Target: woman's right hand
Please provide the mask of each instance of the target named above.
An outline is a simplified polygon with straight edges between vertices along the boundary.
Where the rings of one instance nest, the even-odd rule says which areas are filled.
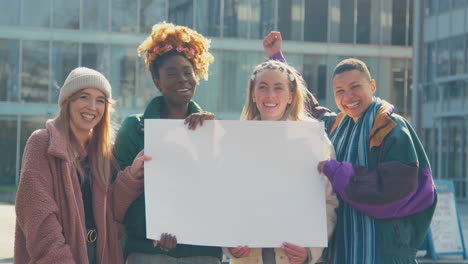
[[[248,257],[250,254],[250,250],[249,246],[239,246],[235,248],[230,248],[228,249],[233,256],[237,258],[239,258]]]
[[[162,233],[160,239],[161,240],[153,240],[153,245],[154,247],[158,247],[162,250],[165,251],[169,251],[173,249],[177,246],[177,240],[176,236],[168,233]]]
[[[130,173],[135,179],[139,179],[143,178],[144,174],[144,162],[146,161],[150,161],[152,158],[148,156],[144,155],[144,150],[141,150],[137,155],[134,160],[130,168]]]
[[[270,58],[274,55],[280,52],[281,52],[282,44],[282,40],[281,33],[278,31],[272,31],[264,38],[263,43],[264,50],[268,57]]]

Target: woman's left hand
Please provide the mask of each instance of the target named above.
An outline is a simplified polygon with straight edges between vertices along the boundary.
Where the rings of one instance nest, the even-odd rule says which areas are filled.
[[[307,249],[290,243],[284,242],[281,248],[283,249],[285,253],[289,260],[289,264],[301,264],[305,262],[303,261],[306,261],[308,255],[307,253]]]
[[[185,120],[184,124],[188,124],[188,128],[194,131],[199,123],[201,127],[202,126],[204,121],[207,120],[214,120],[215,118],[214,114],[210,112],[204,111],[203,111],[199,113],[194,113],[188,116]]]

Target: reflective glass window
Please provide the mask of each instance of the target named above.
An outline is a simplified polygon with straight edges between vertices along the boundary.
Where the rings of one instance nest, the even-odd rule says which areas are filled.
[[[64,42],[52,42],[52,59],[51,63],[52,69],[50,82],[52,87],[50,95],[50,103],[56,103],[58,99],[59,90],[55,89],[62,86],[65,80],[68,75],[74,68],[78,67],[78,43]]]
[[[282,0],[278,2],[278,29],[281,33],[283,39],[288,40],[302,40],[302,29],[304,22],[304,8],[302,4],[302,0]],[[318,28],[318,25],[314,26]]]
[[[304,41],[327,42],[328,26],[328,0],[305,0],[305,8],[304,29]]]
[[[447,76],[449,72],[449,50],[448,39],[442,39],[444,40],[439,40],[437,43],[437,76],[441,77],[442,76]]]
[[[269,33],[275,29],[275,1],[269,0],[250,0],[250,38],[262,39]]]
[[[19,60],[19,40],[0,39],[0,101],[5,101],[9,102],[18,100],[18,82]]]
[[[306,55],[303,62],[303,77],[307,84],[307,88],[312,92],[319,102],[324,101],[326,97],[327,85],[327,65],[326,56]]]
[[[340,29],[339,27],[340,32],[339,36],[340,38],[340,42],[343,43],[353,43],[354,41],[354,25],[355,27],[354,18],[355,20],[354,15],[355,14],[354,9],[354,1],[357,1],[355,0],[341,0],[340,5]]]
[[[0,6],[2,7],[0,10],[0,25],[13,26],[14,26],[19,24],[20,12],[20,1],[4,0],[0,0]]]
[[[395,112],[405,116],[405,110],[407,109],[405,105],[407,99],[405,99],[406,93],[407,91],[405,85],[406,85],[405,80],[405,59],[392,59],[392,66],[391,70],[392,72],[392,84],[393,84],[391,92],[391,97],[389,101],[393,103],[395,107]]]
[[[466,0],[452,0],[452,5],[454,9],[455,9],[466,6],[467,4]]]
[[[192,28],[193,26],[193,0],[170,0],[172,1],[168,1],[169,5],[169,14],[168,21],[174,23],[174,24],[186,26]]]
[[[223,37],[228,37],[249,38],[249,25],[250,15],[251,11],[249,5],[249,0],[224,0],[224,20]]]
[[[133,33],[137,32],[137,8],[138,2],[134,0],[111,0],[112,10],[111,16],[112,30],[114,32],[124,32]]]
[[[114,99],[117,99],[117,105],[124,107],[134,107],[136,98],[136,58],[136,50],[135,46],[125,46],[113,45],[111,48],[110,79],[114,94],[115,94]]]
[[[74,29],[79,29],[80,25],[80,1],[58,0],[53,0],[53,28]]]
[[[81,66],[82,66],[94,69],[104,74],[108,79],[109,72],[110,56],[109,51],[109,47],[105,44],[83,43],[81,53]]]
[[[466,34],[465,37],[465,51],[466,49],[465,56],[465,73],[468,73],[468,34]]]
[[[10,116],[0,115],[0,126],[2,129],[2,134],[0,142],[0,149],[3,151],[0,151],[0,185],[16,185],[16,169],[17,147],[17,128],[18,128],[16,116]]]
[[[464,48],[465,36],[461,35],[463,36],[460,36],[454,37],[450,39],[450,53],[451,65],[450,74],[453,75],[460,74],[464,73],[465,61],[465,53]]]
[[[393,0],[392,17],[392,45],[405,45],[406,43],[406,27],[407,5],[407,0]]]
[[[22,85],[21,90],[21,100],[27,102],[39,102],[44,103],[48,102],[49,76],[49,41],[39,41],[25,40],[23,43],[22,62],[21,81]]]
[[[439,13],[441,13],[446,12],[450,10],[450,4],[451,0],[441,0],[437,1],[439,5],[438,8]]]
[[[357,43],[362,44],[368,44],[370,43],[370,39],[371,23],[370,25],[371,17],[371,0],[357,0],[357,20],[356,39]]]
[[[105,32],[109,30],[108,19],[109,0],[98,1],[94,0],[82,0],[83,10],[83,14],[82,29],[96,31],[103,31]]]
[[[136,105],[134,106],[142,108],[146,106],[159,92],[152,79],[151,74],[147,69],[144,60],[142,56],[137,58],[138,73],[137,78],[138,78],[136,90],[136,99],[135,97]]]
[[[51,7],[52,0],[44,0],[40,1],[34,0],[23,0],[22,21],[22,25],[33,27],[50,27]],[[18,0],[14,2],[19,2]]]
[[[147,34],[151,33],[152,26],[157,23],[164,21],[167,21],[166,12],[166,6],[167,0],[140,0],[140,32]]]
[[[221,15],[220,17],[221,7],[221,1],[217,0],[197,0],[196,17],[195,21],[196,23],[195,29],[200,33],[205,36],[217,37],[220,36],[220,23]]]

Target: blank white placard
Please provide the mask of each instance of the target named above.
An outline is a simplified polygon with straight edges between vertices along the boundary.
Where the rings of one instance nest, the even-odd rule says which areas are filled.
[[[327,234],[324,184],[323,177],[317,171],[317,163],[325,158],[325,138],[323,122],[263,121],[205,121],[204,125],[194,130],[189,130],[182,120],[146,119],[145,124],[145,154],[153,157],[152,161],[145,162],[145,189],[147,236],[152,239],[159,239],[161,233],[168,232],[177,236],[178,243],[199,245],[233,247],[240,245],[248,245],[252,247],[279,247],[285,241],[305,247],[327,247]]]

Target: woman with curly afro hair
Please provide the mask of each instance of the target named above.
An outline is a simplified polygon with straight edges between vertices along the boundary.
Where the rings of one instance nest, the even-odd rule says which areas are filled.
[[[202,110],[200,106],[191,100],[196,90],[200,77],[207,79],[209,64],[214,60],[213,56],[209,53],[210,41],[197,32],[189,28],[163,22],[153,26],[151,34],[141,44],[138,48],[138,55],[144,54],[146,66],[150,72],[155,85],[162,95],[154,98],[148,105],[144,113],[127,117],[122,124],[117,136],[114,148],[114,154],[121,167],[129,166],[134,158],[144,147],[144,119],[184,119],[190,129],[195,129],[198,124],[202,125],[204,120],[214,120],[214,114]],[[127,234],[124,248],[127,258],[127,263],[171,263],[202,264],[220,263],[222,256],[222,248],[177,244],[176,236],[165,233],[161,234],[160,240],[154,241],[146,238],[145,206],[144,193],[128,209],[124,222]]]

